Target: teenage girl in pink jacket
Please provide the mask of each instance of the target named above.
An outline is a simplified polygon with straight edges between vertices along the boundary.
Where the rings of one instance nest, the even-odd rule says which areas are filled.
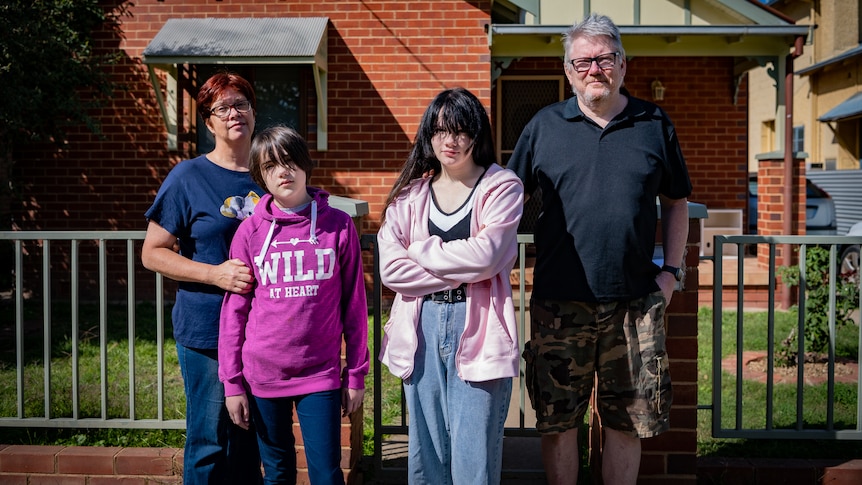
[[[389,196],[378,238],[382,282],[396,294],[385,330],[381,359],[391,372],[403,380],[409,415],[409,484],[484,484],[500,482],[503,431],[512,389],[512,378],[519,373],[519,348],[517,326],[509,278],[517,253],[517,231],[523,208],[523,185],[514,173],[496,164],[489,117],[480,101],[468,90],[457,88],[440,92],[425,111],[411,152]]]

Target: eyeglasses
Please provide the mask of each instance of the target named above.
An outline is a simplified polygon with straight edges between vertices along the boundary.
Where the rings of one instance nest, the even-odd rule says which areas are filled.
[[[454,141],[459,144],[465,144],[471,142],[472,140],[471,136],[466,132],[462,131],[452,132],[448,130],[442,128],[438,128],[433,131],[432,138],[438,141],[442,141],[446,139],[451,135]]]
[[[580,73],[589,71],[594,61],[600,69],[605,70],[612,69],[615,65],[616,57],[621,53],[617,52],[613,52],[611,53],[604,54],[594,57],[575,58],[569,61],[576,72]]]
[[[221,105],[214,107],[210,110],[211,114],[215,115],[221,119],[226,119],[229,115],[231,108],[233,108],[239,113],[246,113],[250,111],[251,105],[249,101],[243,100],[244,101],[239,101],[233,104],[229,104]]]

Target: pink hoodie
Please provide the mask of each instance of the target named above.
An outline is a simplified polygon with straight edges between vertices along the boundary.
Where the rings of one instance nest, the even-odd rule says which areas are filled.
[[[467,312],[464,330],[456,356],[456,362],[461,380],[478,382],[518,375],[520,358],[517,326],[509,277],[517,255],[517,230],[523,210],[523,184],[514,173],[497,165],[491,165],[476,189],[469,239],[446,242],[428,232],[430,179],[416,179],[387,208],[385,221],[378,233],[381,278],[384,285],[397,293],[386,326],[380,358],[393,374],[405,380],[412,374],[418,341],[417,330],[423,296],[432,292],[456,288],[462,283],[467,283]]]
[[[257,205],[253,216],[243,221],[235,235],[230,248],[230,257],[242,259],[252,271],[255,279],[253,290],[245,295],[227,293],[222,306],[218,348],[219,376],[224,384],[226,397],[246,393],[246,382],[254,396],[266,398],[285,397],[343,388],[364,389],[364,378],[370,368],[367,344],[368,316],[361,251],[357,232],[349,215],[328,205],[328,194],[322,190],[308,187],[313,203],[297,214],[287,214],[273,204],[271,195],[265,195]],[[342,340],[346,350],[346,361],[342,367]]]

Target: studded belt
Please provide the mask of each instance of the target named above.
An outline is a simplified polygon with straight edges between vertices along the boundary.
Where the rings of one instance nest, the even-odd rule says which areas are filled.
[[[466,301],[466,286],[462,285],[454,289],[435,292],[424,296],[424,300],[427,301],[453,303]]]

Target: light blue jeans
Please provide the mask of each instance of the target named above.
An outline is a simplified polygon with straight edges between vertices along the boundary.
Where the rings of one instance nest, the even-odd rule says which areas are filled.
[[[257,441],[254,431],[246,431],[231,422],[225,406],[224,388],[218,377],[217,349],[195,349],[176,344],[183,379],[186,398],[186,439],[184,453],[183,483],[187,485],[208,484],[261,484],[261,467]]]
[[[408,456],[408,480],[411,485],[427,484],[434,485],[499,484],[501,477],[503,432],[512,390],[512,378],[507,378],[481,382],[466,382],[458,377],[455,359],[465,321],[466,303],[448,303],[425,301],[422,306],[419,334],[419,341],[413,374],[403,383],[409,413]]]

